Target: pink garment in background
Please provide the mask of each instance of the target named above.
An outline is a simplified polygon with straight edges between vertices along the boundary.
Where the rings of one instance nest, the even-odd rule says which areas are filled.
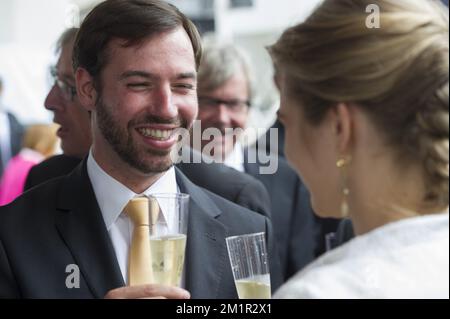
[[[45,158],[39,153],[30,149],[22,149],[21,152],[10,160],[5,170],[0,182],[0,207],[8,204],[22,194],[27,176],[31,168],[42,161]]]

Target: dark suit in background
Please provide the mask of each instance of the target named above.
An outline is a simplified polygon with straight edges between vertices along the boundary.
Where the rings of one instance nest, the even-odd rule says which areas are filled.
[[[80,163],[81,159],[75,157],[71,157],[66,155],[57,155],[49,158],[31,168],[26,180],[24,190],[28,190],[40,184],[48,181],[54,178],[63,176],[68,174],[72,172]]]
[[[101,298],[110,290],[124,285],[113,247],[107,231],[87,173],[86,160],[69,175],[54,179],[38,186],[25,193],[11,204],[0,208],[0,298]],[[181,191],[190,195],[190,212],[186,259],[186,288],[190,291],[193,298],[237,298],[236,291],[226,248],[225,237],[234,235],[259,232],[266,232],[268,239],[273,290],[281,284],[281,275],[278,260],[274,257],[271,224],[267,218],[239,206],[193,184],[177,169],[177,182]],[[80,270],[80,288],[66,288],[67,275],[66,270],[67,265],[77,265]]]
[[[355,236],[353,225],[352,221],[348,218],[344,218],[346,219],[342,219],[338,227],[336,234],[336,238],[335,247],[332,248],[334,248],[344,244],[354,238]]]
[[[12,155],[13,156],[15,155],[19,152],[22,147],[22,140],[24,133],[24,128],[19,122],[15,116],[14,116],[10,113],[8,113],[8,118],[10,126],[11,147]]]
[[[267,133],[260,137],[259,141],[255,145],[257,150],[263,150],[265,149],[267,153],[277,154],[282,157],[284,157],[285,152],[284,148],[285,132],[283,124],[277,119],[273,125],[268,129]],[[276,141],[277,145],[277,151],[275,152],[274,146],[271,142],[270,137],[270,129],[277,129],[277,138],[274,142]]]
[[[22,141],[24,133],[24,127],[22,126],[14,115],[10,113],[6,113],[7,117],[7,121],[9,124],[9,132],[10,136],[9,143],[10,147],[11,157],[15,156],[21,150],[22,146]],[[0,157],[0,177],[1,177],[9,159],[7,159],[5,163],[2,163],[2,158]],[[0,150],[0,155],[1,157],[1,148]]]
[[[215,163],[207,164],[203,162],[201,163],[180,163],[176,165],[193,183],[235,203],[242,206],[271,218],[270,203],[270,197],[264,185],[258,180],[251,176],[237,171],[222,164]]]

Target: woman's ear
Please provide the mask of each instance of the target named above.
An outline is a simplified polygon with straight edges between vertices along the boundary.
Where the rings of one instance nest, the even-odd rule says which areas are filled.
[[[352,134],[354,133],[352,108],[350,104],[344,103],[340,103],[334,108],[334,112],[335,122],[334,120],[336,138],[337,144],[337,150],[339,154],[347,154],[350,152],[352,140]]]
[[[94,80],[88,71],[82,68],[78,68],[75,75],[76,79],[76,83],[77,93],[80,102],[87,111],[94,111],[97,99],[97,92],[94,85]]]

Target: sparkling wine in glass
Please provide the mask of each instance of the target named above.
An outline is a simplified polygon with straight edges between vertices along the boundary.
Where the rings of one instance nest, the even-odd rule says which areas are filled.
[[[271,294],[270,274],[266,244],[265,233],[256,233],[229,237],[226,240],[229,257],[239,299],[271,299]]]

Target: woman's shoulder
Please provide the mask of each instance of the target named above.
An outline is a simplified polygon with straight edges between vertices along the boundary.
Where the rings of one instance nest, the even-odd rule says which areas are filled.
[[[437,298],[448,295],[449,260],[448,219],[448,214],[429,218],[407,221],[402,224],[394,225],[357,237],[346,244],[327,253],[295,276],[278,291],[274,298],[382,298],[433,297]],[[399,229],[409,228],[406,235]]]
[[[314,299],[318,298],[323,299],[350,298],[362,298],[362,292],[368,284],[367,281],[370,276],[370,269],[369,264],[373,265],[376,260],[368,261],[373,258],[366,256],[362,256],[351,258],[348,257],[348,247],[341,247],[334,251],[328,253],[317,260],[296,275],[284,285],[280,289],[275,295],[275,298],[300,299]]]

